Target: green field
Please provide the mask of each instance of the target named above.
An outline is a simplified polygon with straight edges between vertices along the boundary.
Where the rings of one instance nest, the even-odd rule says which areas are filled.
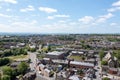
[[[72,59],[73,59],[77,61],[82,61],[82,57],[80,56],[73,56],[73,55],[67,58]]]
[[[16,56],[15,56],[6,57],[13,60],[25,60],[29,59],[29,56],[27,55],[18,55]]]

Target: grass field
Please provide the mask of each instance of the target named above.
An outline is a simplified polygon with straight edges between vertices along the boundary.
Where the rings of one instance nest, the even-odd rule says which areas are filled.
[[[29,59],[29,56],[27,55],[16,55],[18,56],[14,56],[6,57],[13,60],[17,60],[15,61],[20,60],[25,60]]]
[[[80,56],[75,56],[73,55],[69,57],[69,59],[73,59],[77,61],[81,61],[82,59],[82,57]]]

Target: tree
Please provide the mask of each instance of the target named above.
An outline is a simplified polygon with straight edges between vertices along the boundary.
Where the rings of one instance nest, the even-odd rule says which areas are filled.
[[[18,75],[18,73],[17,69],[13,69],[12,74],[12,76],[13,78]]]
[[[0,80],[1,80],[2,76],[2,73],[0,73]]]
[[[29,66],[28,65],[26,62],[21,62],[18,66],[17,68],[19,73],[24,75],[28,69]]]
[[[99,55],[100,59],[101,61],[104,56],[104,51],[100,51]]]
[[[101,80],[110,80],[110,79],[106,77]]]
[[[114,50],[113,53],[116,58],[117,56],[117,59],[120,59],[120,50]]]
[[[85,58],[84,55],[83,57],[82,55],[81,58],[84,62]]]
[[[36,51],[36,48],[29,48],[29,51],[34,52]]]
[[[51,51],[52,50],[50,45],[49,47],[48,45],[48,51]]]
[[[5,68],[4,66],[2,70],[4,75],[7,75],[11,77],[12,75],[12,71],[13,71],[11,67],[7,66],[5,66]]]
[[[27,51],[23,48],[20,49],[20,54],[22,54],[27,55]]]
[[[5,51],[4,51],[2,56],[5,57],[13,55],[11,51],[12,50],[7,50]]]
[[[4,75],[1,80],[11,80],[11,79],[9,75]]]
[[[108,65],[108,62],[106,61],[101,61],[101,65]]]
[[[81,69],[77,71],[79,73],[77,74],[81,74],[79,75],[83,74],[83,71]]]
[[[28,63],[31,63],[31,59],[28,59]]]
[[[50,73],[49,77],[53,77],[54,73],[54,71],[50,71]]]
[[[44,52],[48,52],[48,48],[47,47],[43,47],[45,48],[42,48],[43,53]]]
[[[3,75],[8,75],[9,76],[11,80],[14,80],[18,74],[18,73],[17,69],[12,69],[11,67],[7,66],[3,67],[3,68],[2,72],[3,70]],[[8,80],[9,80],[9,79],[8,78]]]
[[[8,58],[0,58],[0,66],[7,65],[9,62],[10,64],[10,59]]]
[[[24,80],[23,77],[23,75],[19,75],[19,80]]]

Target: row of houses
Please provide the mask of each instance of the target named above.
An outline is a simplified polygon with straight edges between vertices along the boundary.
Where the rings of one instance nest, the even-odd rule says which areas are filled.
[[[49,76],[53,73],[51,72],[54,72],[54,77],[57,70],[57,74],[61,73],[61,76],[68,80],[68,79],[72,80],[73,77],[75,77],[76,77],[77,80],[77,78],[80,76],[76,76],[78,77],[75,76],[77,75],[75,74],[71,75],[72,72],[76,72],[75,73],[79,71],[77,70],[81,70],[79,69],[83,70],[84,73],[88,72],[89,69],[94,69],[94,65],[95,67],[94,63],[90,63],[86,61],[76,61],[72,59],[68,59],[67,56],[71,56],[70,55],[70,53],[73,53],[75,55],[85,55],[84,52],[82,52],[76,51],[78,52],[73,51],[69,52],[69,54],[67,55],[66,56],[67,52],[61,51],[52,51],[54,52],[50,52],[46,53],[44,58],[40,60],[37,67],[40,74],[44,76],[51,77]],[[65,73],[63,76],[63,72],[64,72],[66,73],[67,71],[67,75]],[[64,76],[66,75],[66,77]],[[59,76],[60,78],[60,75]],[[57,77],[58,79],[58,76]],[[75,80],[75,79],[73,79],[74,80]]]
[[[107,61],[108,65],[102,65],[102,70],[103,74],[104,72],[109,73],[111,74],[120,76],[120,72],[118,59],[114,56],[113,56],[111,52],[109,52],[104,56],[103,60],[106,61]]]

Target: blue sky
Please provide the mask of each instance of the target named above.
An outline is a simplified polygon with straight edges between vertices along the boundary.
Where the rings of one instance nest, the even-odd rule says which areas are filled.
[[[0,32],[20,32],[24,33],[28,32],[33,33],[120,33],[120,0],[0,0]]]

